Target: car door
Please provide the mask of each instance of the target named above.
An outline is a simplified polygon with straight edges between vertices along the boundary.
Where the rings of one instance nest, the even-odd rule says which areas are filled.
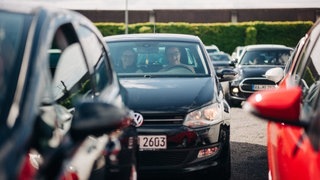
[[[126,106],[125,102],[126,100],[126,91],[121,87],[119,82],[115,73],[113,73],[109,58],[105,47],[98,36],[89,28],[85,26],[80,25],[77,29],[89,67],[90,73],[92,77],[92,83],[94,87],[94,92],[92,95],[100,100],[108,102],[122,109],[126,109],[130,111]],[[118,179],[130,179],[132,175],[132,169],[136,170],[136,157],[135,157],[137,145],[137,134],[136,127],[129,124],[123,128],[118,130],[117,136],[116,138],[120,140],[121,146],[121,150],[118,154],[118,158],[112,162],[108,164],[107,173],[107,177]]]
[[[268,141],[269,165],[273,179],[313,179],[320,176],[319,171],[320,167],[318,159],[320,158],[318,149],[317,149],[312,146],[310,136],[307,129],[287,125],[283,124],[269,123],[268,128],[269,139]],[[314,119],[314,117],[317,112],[317,103],[319,94],[320,66],[319,61],[320,43],[318,33],[315,35],[311,35],[306,43],[306,47],[302,50],[290,77],[286,79],[287,88],[290,88],[290,84],[295,84],[300,85],[303,91],[303,95],[301,98],[301,103],[300,120],[309,122]]]
[[[32,179],[36,177],[48,179],[56,177],[60,170],[63,156],[61,155],[59,150],[64,140],[71,125],[73,108],[77,100],[81,99],[81,95],[86,94],[91,88],[85,86],[88,80],[87,69],[77,37],[71,23],[67,23],[60,26],[52,26],[52,31],[48,32],[45,36],[40,36],[39,45],[41,48],[35,50],[34,63],[34,67],[31,79],[26,82],[33,85],[29,93],[31,97],[26,102],[27,106],[37,100],[41,101],[36,108],[37,115],[34,125],[32,126],[33,130],[30,140],[30,146],[28,149],[28,157],[24,159],[21,170],[18,175],[22,179],[28,178]],[[25,109],[30,111],[30,107]],[[78,60],[76,64],[74,60]]]

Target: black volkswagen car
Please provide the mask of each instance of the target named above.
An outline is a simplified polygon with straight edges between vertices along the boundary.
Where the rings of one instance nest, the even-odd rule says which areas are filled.
[[[254,92],[259,90],[272,89],[276,86],[275,82],[268,80],[264,75],[267,70],[275,67],[279,67],[284,68],[287,61],[288,61],[291,54],[293,50],[293,48],[282,45],[272,44],[259,44],[257,45],[249,45],[244,47],[242,54],[236,65],[235,71],[238,73],[238,77],[232,81],[229,82],[227,90],[225,93],[226,98],[230,106],[240,107],[243,101],[244,101]]]
[[[121,83],[128,92],[128,107],[134,111],[136,116],[144,119],[142,126],[138,127],[139,148],[138,157],[138,168],[141,176],[157,173],[163,174],[170,173],[207,172],[209,177],[215,176],[213,169],[219,170],[221,177],[228,178],[230,174],[230,108],[224,98],[223,93],[219,89],[220,84],[211,61],[201,40],[197,36],[176,34],[132,34],[104,37],[110,51],[111,58]],[[231,80],[235,74],[229,70],[220,72],[220,81]],[[129,60],[133,66],[128,68]]]
[[[118,172],[126,179],[136,179],[135,157],[136,135],[135,127],[131,126],[132,119],[131,112],[125,104],[125,91],[120,85],[116,72],[112,69],[105,43],[101,34],[91,21],[79,13],[67,10],[26,3],[13,3],[5,1],[0,3],[0,144],[0,179],[88,179],[92,177],[102,178]]]

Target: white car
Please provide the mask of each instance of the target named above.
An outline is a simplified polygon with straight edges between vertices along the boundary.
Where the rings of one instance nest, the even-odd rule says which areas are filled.
[[[239,60],[241,55],[244,48],[244,46],[237,46],[233,52],[232,55],[231,54],[233,60]]]
[[[209,54],[213,53],[218,52],[220,51],[218,47],[215,45],[208,45],[210,46],[205,46],[206,49]]]

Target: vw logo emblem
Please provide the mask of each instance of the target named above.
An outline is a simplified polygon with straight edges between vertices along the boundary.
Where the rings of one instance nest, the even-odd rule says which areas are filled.
[[[135,111],[134,115],[134,119],[135,125],[136,127],[140,127],[143,123],[143,117],[140,113],[136,113]]]

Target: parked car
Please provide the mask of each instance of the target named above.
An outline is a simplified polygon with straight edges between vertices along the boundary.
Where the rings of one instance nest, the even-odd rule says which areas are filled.
[[[236,61],[238,61],[240,58],[244,48],[244,46],[237,46],[234,50],[231,55],[233,60]]]
[[[238,77],[232,81],[229,82],[229,86],[226,92],[226,97],[228,101],[230,106],[240,107],[243,101],[245,101],[250,95],[256,91],[266,89],[274,89],[276,84],[272,81],[265,78],[264,75],[267,70],[275,67],[279,67],[283,68],[288,60],[293,50],[294,49],[283,45],[269,44],[259,44],[257,45],[249,45],[244,48],[242,55],[236,65],[235,71],[239,72],[238,73]]]
[[[212,63],[217,73],[218,72],[222,70],[227,69],[229,68],[232,69],[235,67],[235,63],[232,60],[231,56],[227,53],[220,51],[221,52],[210,53],[209,55]]]
[[[188,174],[192,172],[208,173],[208,177],[220,177],[212,170],[217,169],[221,177],[230,178],[230,108],[219,89],[219,82],[209,57],[202,42],[197,36],[176,34],[135,34],[107,36],[105,40],[110,50],[110,54],[116,68],[121,65],[122,60],[130,55],[136,57],[134,65],[137,69],[133,71],[117,71],[121,83],[128,92],[128,106],[138,115],[144,119],[142,126],[138,127],[139,146],[138,159],[139,172],[145,176],[156,174]],[[230,80],[236,76],[229,71],[223,71],[220,75],[220,81]],[[179,65],[168,65],[171,57],[181,57]],[[131,54],[126,54],[129,47]],[[121,56],[122,52],[125,52],[125,57]]]
[[[319,150],[320,134],[319,124],[320,116],[320,111],[319,107],[320,99],[319,73],[320,66],[319,62],[320,40],[320,21],[317,21],[304,37],[300,41],[296,47],[294,53],[286,67],[285,73],[279,69],[270,69],[265,75],[270,79],[279,83],[278,89],[266,92],[261,91],[254,94],[248,99],[244,107],[245,110],[263,118],[268,120],[267,138],[268,154],[269,178],[274,180],[303,179],[308,180],[320,178],[320,166],[319,162],[320,154]]]
[[[220,51],[218,47],[218,46],[212,44],[212,45],[205,46],[205,48],[209,54],[213,53],[218,52]]]
[[[136,129],[130,124],[134,122],[131,111],[125,104],[126,93],[120,83],[107,55],[106,47],[100,32],[88,19],[78,13],[72,11],[25,3],[0,2],[0,120],[0,179],[66,179],[70,178],[87,179],[94,177],[103,177],[110,175],[109,171],[119,171],[129,177],[135,177],[135,161]],[[120,159],[123,152],[126,156],[124,160]]]

